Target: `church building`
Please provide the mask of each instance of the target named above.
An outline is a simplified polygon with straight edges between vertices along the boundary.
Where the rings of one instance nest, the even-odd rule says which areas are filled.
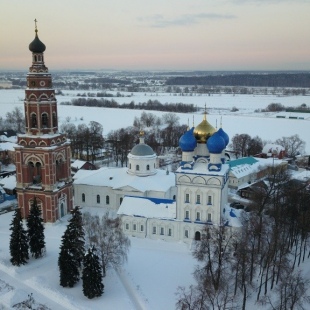
[[[181,241],[190,242],[194,239],[200,240],[202,231],[205,224],[214,225],[229,224],[230,217],[234,215],[227,211],[229,166],[225,161],[225,149],[229,142],[229,137],[221,127],[218,131],[207,121],[205,112],[203,120],[197,127],[189,129],[182,136],[179,141],[179,145],[182,151],[182,160],[179,167],[175,173],[175,182],[177,189],[177,195],[175,200],[163,199],[154,199],[150,197],[125,197],[119,209],[117,214],[122,217],[123,227],[126,234],[139,237],[172,241]]]
[[[27,217],[34,198],[34,196],[42,211],[42,216],[45,222],[54,222],[58,219],[66,214],[71,210],[73,205],[71,172],[70,165],[70,155],[71,157],[70,145],[64,134],[59,133],[58,128],[57,102],[55,96],[55,91],[52,85],[52,78],[44,62],[44,52],[46,47],[39,38],[37,26],[35,26],[35,39],[29,44],[29,49],[32,53],[32,64],[27,75],[27,87],[25,91],[24,109],[26,126],[25,133],[18,136],[18,146],[15,147],[16,159],[16,185],[18,205],[22,212],[23,217]]]

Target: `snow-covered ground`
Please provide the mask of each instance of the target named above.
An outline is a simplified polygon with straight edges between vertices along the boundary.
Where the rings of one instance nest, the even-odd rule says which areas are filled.
[[[253,137],[257,135],[265,141],[273,141],[284,136],[291,136],[297,133],[306,143],[306,153],[310,155],[310,135],[308,134],[310,123],[310,114],[306,113],[287,113],[283,112],[275,113],[258,113],[254,111],[258,109],[264,109],[271,103],[279,103],[287,107],[297,107],[304,103],[309,107],[310,105],[310,96],[296,96],[252,95],[216,95],[176,96],[165,93],[122,93],[127,97],[113,97],[113,99],[119,103],[128,103],[132,101],[136,103],[145,102],[149,100],[157,100],[162,103],[191,103],[195,106],[202,108],[206,105],[208,110],[208,121],[215,127],[217,122],[219,128],[221,116],[224,131],[229,134],[230,138],[237,134],[247,133]],[[83,91],[68,91],[64,90],[64,96],[57,96],[59,124],[65,121],[70,116],[70,122],[87,124],[91,121],[99,122],[104,127],[104,136],[111,131],[132,125],[135,116],[141,116],[142,110],[130,110],[90,107],[65,106],[60,103],[76,98],[77,93],[83,93]],[[24,90],[0,90],[0,116],[3,116],[17,106],[23,108]],[[177,113],[182,124],[193,124],[193,115],[195,125],[198,125],[202,120],[201,114],[181,113]],[[148,111],[160,117],[164,112],[155,111]],[[303,119],[289,119],[289,116],[295,116],[305,118]],[[236,112],[230,112],[233,106],[240,110]],[[286,116],[286,118],[276,118],[277,115]]]
[[[52,310],[71,309],[111,309],[115,310],[148,309],[174,309],[176,296],[175,295],[178,286],[187,286],[193,282],[192,273],[194,269],[195,262],[192,257],[188,246],[182,243],[170,243],[162,241],[154,241],[135,238],[131,238],[131,247],[129,252],[128,261],[119,271],[109,269],[103,281],[105,286],[104,293],[101,297],[90,300],[82,294],[82,280],[74,288],[64,288],[59,285],[59,273],[57,263],[61,238],[66,226],[69,215],[54,224],[46,224],[45,235],[47,252],[45,257],[38,259],[30,258],[28,264],[18,267],[12,266],[10,262],[9,244],[10,234],[9,226],[14,213],[10,212],[0,216],[0,309],[11,309],[13,305],[26,299],[31,292],[36,302],[43,304]],[[93,213],[103,214],[102,210],[93,209]]]

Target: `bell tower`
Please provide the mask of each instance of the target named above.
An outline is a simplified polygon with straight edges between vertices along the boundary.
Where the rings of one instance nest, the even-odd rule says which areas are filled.
[[[58,132],[58,124],[57,103],[54,90],[52,84],[52,78],[44,62],[44,53],[46,46],[40,40],[38,36],[37,22],[35,19],[35,38],[29,45],[29,49],[32,53],[32,64],[27,75],[27,87],[25,91],[24,109],[26,126],[25,133],[18,136],[18,145],[15,149],[16,155],[16,167],[17,191],[18,205],[21,210],[24,217],[27,216],[34,197],[36,197],[37,202],[41,207],[43,219],[47,222],[54,222],[72,209],[72,184],[70,162],[70,144],[67,140],[65,135]]]

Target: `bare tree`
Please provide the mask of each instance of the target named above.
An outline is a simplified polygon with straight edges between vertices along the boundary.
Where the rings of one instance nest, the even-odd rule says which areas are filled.
[[[230,146],[235,153],[237,158],[240,156],[243,157],[248,155],[249,147],[251,141],[251,137],[247,134],[236,134],[232,139],[232,144],[231,142]]]
[[[299,136],[296,134],[289,137],[283,137],[280,139],[278,139],[274,142],[284,147],[287,155],[288,157],[295,158],[297,155],[302,154],[304,153],[305,149],[305,141],[301,140]]]
[[[304,310],[310,308],[306,305],[310,303],[310,296],[306,294],[310,283],[310,279],[303,279],[303,278],[300,272],[293,272],[289,270],[281,275],[281,281],[275,290],[276,295],[277,299],[275,300],[269,295],[266,296],[259,302],[263,305],[270,305],[272,310]]]
[[[6,117],[6,124],[9,128],[18,132],[19,133],[20,133],[25,130],[24,129],[25,125],[25,121],[23,113],[21,109],[22,108],[15,107],[12,112],[7,112]]]
[[[121,225],[121,218],[110,218],[108,212],[100,219],[98,215],[94,216],[87,212],[83,214],[83,219],[85,234],[86,245],[90,247],[95,246],[98,254],[101,260],[103,271],[103,275],[106,276],[106,269],[110,266],[117,268],[125,261],[127,260],[127,254],[129,250],[130,245],[130,241],[128,237],[123,233]]]
[[[167,125],[167,127],[171,127],[178,126],[179,124],[179,119],[180,121],[179,115],[178,117],[175,113],[169,112],[171,113],[167,113],[163,115],[163,123]]]

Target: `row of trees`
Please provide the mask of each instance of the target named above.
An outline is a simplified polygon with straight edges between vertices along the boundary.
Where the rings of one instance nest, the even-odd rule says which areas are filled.
[[[310,193],[305,184],[291,180],[286,170],[282,168],[275,169],[271,168],[267,187],[266,183],[262,183],[255,188],[250,212],[243,215],[241,228],[237,229],[230,228],[224,225],[219,227],[206,226],[203,233],[201,242],[196,243],[192,255],[198,260],[199,264],[195,271],[196,284],[187,289],[179,287],[177,309],[246,309],[248,298],[256,295],[256,303],[269,306],[273,309],[305,309],[305,304],[310,302],[310,298],[307,294],[307,289],[310,283],[309,279],[304,279],[300,272],[296,269],[305,259],[310,257],[309,241],[310,223]]]
[[[127,165],[127,156],[130,150],[139,142],[138,138],[140,129],[145,127],[145,142],[153,148],[156,153],[160,154],[166,147],[178,147],[179,138],[186,130],[186,125],[179,125],[179,117],[173,113],[165,113],[161,119],[154,114],[143,111],[140,118],[135,117],[132,127],[123,128],[109,132],[106,139],[103,138],[103,129],[102,125],[94,121],[90,122],[88,126],[84,124],[76,125],[70,122],[70,118],[59,127],[62,132],[66,133],[71,142],[71,150],[73,158],[84,158],[89,161],[93,161],[104,154],[101,153],[103,148],[111,155],[117,166],[120,164],[122,166]]]
[[[75,99],[72,99],[71,102],[63,102],[62,105],[84,106],[95,107],[116,108],[125,109],[148,110],[162,111],[171,112],[181,112],[185,113],[197,111],[193,104],[175,103],[167,103],[163,104],[156,100],[152,100],[150,99],[146,102],[142,102],[136,103],[132,100],[130,103],[126,103],[120,104],[113,99],[110,100],[101,98],[100,99],[92,98],[79,98]]]
[[[60,274],[60,285],[64,287],[73,287],[82,277],[84,295],[89,298],[99,297],[103,294],[104,286],[101,279],[106,275],[106,268],[110,266],[117,268],[126,260],[130,244],[129,240],[122,231],[120,219],[111,219],[107,212],[100,220],[99,216],[92,216],[89,212],[82,215],[78,207],[71,211],[72,216],[66,230],[63,235],[59,254],[58,263]],[[87,252],[84,248],[88,248]]]
[[[256,136],[252,138],[249,134],[237,134],[232,137],[231,142],[229,146],[230,148],[235,154],[237,158],[240,157],[253,156],[262,152],[264,143],[260,137]],[[273,143],[280,145],[284,148],[286,152],[286,156],[290,158],[296,158],[296,156],[304,153],[305,147],[305,142],[296,134],[289,137],[283,137],[277,140]]]
[[[245,86],[249,87],[253,86],[258,87],[303,87],[308,88],[310,80],[310,73],[273,73],[263,74],[243,73],[238,74],[220,74],[216,75],[194,76],[185,76],[171,77],[166,81],[166,85],[210,85],[219,86],[217,85],[226,86]]]
[[[29,214],[27,218],[27,230],[24,229],[23,223],[23,219],[19,208],[16,209],[11,225],[10,229],[12,232],[10,238],[10,252],[11,258],[10,260],[13,265],[19,266],[27,263],[27,261],[29,258],[29,250],[32,255],[35,259],[39,258],[43,256],[45,252],[45,243],[44,228],[43,221],[41,217],[41,211],[37,204],[36,198],[34,197],[32,205]]]
[[[104,146],[103,131],[102,125],[95,121],[91,121],[88,126],[86,124],[82,124],[76,125],[70,122],[70,118],[69,120],[61,125],[60,130],[65,133],[71,142],[71,153],[73,158],[84,158],[88,161],[94,161],[101,153]]]

